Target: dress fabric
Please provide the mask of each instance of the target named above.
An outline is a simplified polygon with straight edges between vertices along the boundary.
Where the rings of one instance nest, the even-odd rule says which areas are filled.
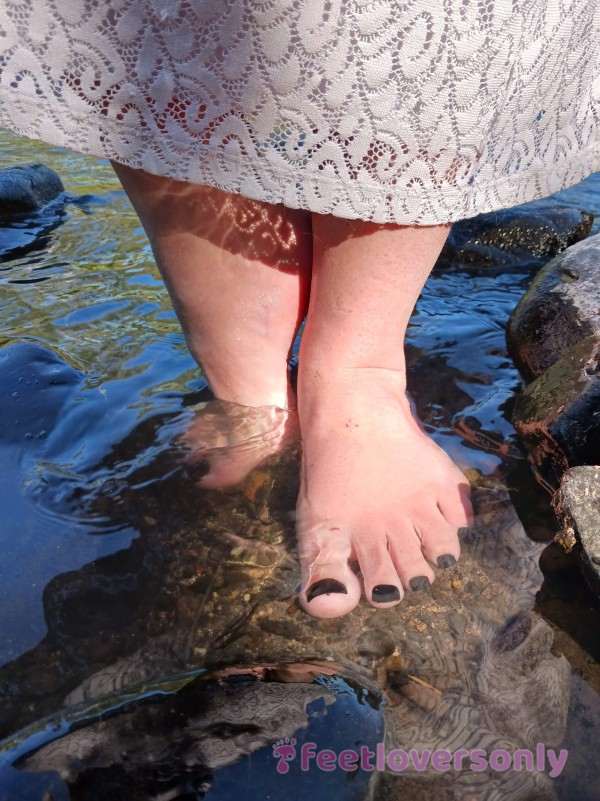
[[[600,169],[600,2],[596,0],[135,0],[0,0],[0,125],[22,134],[171,178],[210,185],[253,198],[342,217],[405,224],[440,224],[548,195]]]

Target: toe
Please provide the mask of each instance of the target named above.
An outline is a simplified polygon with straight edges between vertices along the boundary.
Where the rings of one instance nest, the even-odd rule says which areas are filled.
[[[393,606],[400,602],[403,596],[403,588],[387,547],[388,539],[384,532],[375,532],[364,530],[353,539],[355,551],[363,577],[365,596],[369,604],[377,608],[385,608]]]
[[[438,500],[438,506],[442,514],[446,520],[455,530],[472,525],[474,516],[470,496],[470,485],[464,480],[458,486],[455,492],[449,495],[445,495]]]
[[[316,617],[336,617],[349,613],[358,603],[361,596],[360,582],[350,566],[352,551],[351,541],[339,528],[329,529],[323,527],[311,528],[298,529],[299,553],[302,577],[302,589],[299,596],[299,603],[305,611]]]
[[[398,522],[394,535],[389,537],[389,552],[399,578],[404,589],[414,591],[422,589],[428,589],[430,584],[434,581],[434,574],[423,553],[421,541],[416,529],[410,521]]]
[[[341,616],[346,614],[356,607],[361,597],[360,581],[347,564],[345,568],[326,566],[315,566],[311,581],[305,585],[299,597],[299,602],[303,609],[314,617],[329,618]]]
[[[418,528],[421,542],[422,552],[429,563],[440,566],[439,559],[443,557],[449,557],[456,562],[460,555],[460,543],[458,537],[458,527],[449,523],[440,510],[436,509],[426,517],[419,520]]]

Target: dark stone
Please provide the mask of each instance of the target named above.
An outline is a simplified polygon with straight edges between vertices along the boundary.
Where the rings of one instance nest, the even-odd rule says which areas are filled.
[[[65,192],[61,181],[57,174],[42,164],[0,169],[0,263],[19,258],[32,251],[42,249],[48,246],[50,232],[64,221],[68,202],[76,202],[83,207],[90,201],[89,196],[75,200]],[[45,280],[43,276],[28,279],[34,281]]]
[[[577,537],[579,560],[592,589],[600,593],[600,566],[593,560],[600,559],[600,539],[597,522],[600,505],[600,467],[595,467],[600,461],[600,234],[571,247],[541,270],[511,316],[507,336],[508,349],[523,377],[530,382],[518,399],[513,410],[513,424],[525,442],[543,483],[552,491],[559,489],[554,504],[558,519],[568,533]],[[569,549],[572,536],[563,539]]]
[[[600,235],[596,235],[571,247],[544,267],[538,274],[512,314],[508,326],[507,341],[509,352],[520,372],[527,381],[532,380],[565,355],[584,338],[594,336],[600,344]]]
[[[535,206],[524,206],[483,215],[455,223],[438,260],[437,267],[454,272],[481,268],[506,270],[511,268],[536,269],[571,245],[587,237],[592,227],[593,216],[589,213],[568,208],[555,208],[540,209],[536,203]]]
[[[596,336],[590,336],[571,347],[570,351],[542,373],[537,379],[527,386],[517,400],[513,414],[513,424],[525,443],[539,472],[553,488],[557,487],[562,474],[569,466],[595,464],[600,457],[600,378],[595,369],[600,357],[600,342]]]
[[[0,169],[0,221],[11,220],[17,216],[37,211],[65,191],[61,179],[54,171],[42,164],[31,164],[22,166]]]
[[[600,466],[578,466],[570,469],[564,474],[559,491],[555,496],[554,505],[557,516],[565,529],[571,529],[577,541],[575,551],[583,573],[593,591],[600,594]]]
[[[111,798],[138,801],[154,798],[190,800],[208,797],[231,801],[244,797],[249,799],[282,798],[293,801],[366,801],[375,797],[376,771],[337,770],[324,781],[319,770],[301,772],[299,753],[304,734],[318,752],[326,746],[338,754],[349,745],[361,744],[373,752],[385,735],[381,689],[357,673],[333,664],[320,670],[310,663],[303,665],[274,664],[247,669],[226,668],[204,676],[190,672],[162,682],[131,697],[113,698],[102,706],[93,703],[59,724],[46,721],[27,731],[6,756],[0,768],[0,799],[95,801]]]

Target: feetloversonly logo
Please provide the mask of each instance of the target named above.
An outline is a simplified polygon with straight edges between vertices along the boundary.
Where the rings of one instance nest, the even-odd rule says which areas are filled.
[[[315,742],[305,742],[298,750],[296,738],[284,738],[273,744],[273,755],[278,761],[276,768],[281,775],[289,771],[289,764],[299,757],[300,769],[305,772],[315,768],[325,772],[337,770],[352,772],[360,769],[366,772],[389,770],[398,773],[410,770],[423,771],[430,769],[441,772],[453,770],[459,772],[463,771],[484,772],[490,770],[497,772],[515,771],[546,772],[552,778],[559,776],[567,762],[568,752],[565,748],[557,752],[541,743],[536,744],[535,750],[519,749],[512,752],[502,749],[495,749],[489,752],[484,749],[459,749],[454,752],[442,749],[407,750],[395,749],[386,752],[384,743],[378,743],[374,751],[363,745],[359,750],[347,749],[337,752],[330,749],[318,749]]]

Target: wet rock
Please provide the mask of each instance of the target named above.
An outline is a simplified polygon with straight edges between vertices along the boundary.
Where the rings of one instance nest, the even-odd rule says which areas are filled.
[[[37,163],[29,165],[0,169],[0,220],[5,221],[38,210],[64,192],[64,187],[60,178],[56,172],[42,164]]]
[[[262,631],[291,640],[296,640],[301,641],[303,637],[303,631],[302,627],[295,624],[290,621],[282,620],[273,620],[267,617],[262,617],[258,623]]]
[[[598,461],[600,450],[600,418],[597,411],[600,400],[600,234],[572,246],[541,270],[511,316],[507,333],[509,351],[525,380],[530,382],[515,404],[512,423],[525,441],[539,474],[551,490],[557,489],[561,474],[570,466],[593,464]]]
[[[505,270],[515,266],[530,269],[538,268],[548,260],[588,235],[593,222],[593,216],[589,213],[568,208],[548,208],[544,210],[524,206],[483,215],[455,223],[439,258],[437,267],[450,271],[477,269],[483,267],[488,269],[501,268]]]
[[[600,593],[600,466],[580,466],[569,469],[563,477],[559,491],[553,501],[557,515],[565,530],[572,534],[575,539],[574,549],[588,583],[596,593]]]
[[[600,342],[600,233],[574,245],[549,263],[539,272],[510,317],[507,335],[507,342],[510,354],[524,379],[530,381],[571,351],[573,347],[589,336]],[[600,365],[596,364],[590,369],[598,371]]]
[[[507,336],[509,350],[522,375],[529,383],[516,402],[513,414],[513,424],[525,442],[542,482],[553,492],[561,487],[553,504],[565,530],[557,541],[568,551],[577,536],[581,565],[592,589],[600,590],[599,571],[592,559],[600,556],[600,552],[593,533],[598,514],[597,468],[592,467],[600,458],[600,234],[571,247],[541,270],[511,316]]]
[[[386,657],[391,655],[394,651],[396,646],[392,636],[387,632],[377,628],[373,628],[364,632],[357,638],[357,651],[362,656],[375,657]]]
[[[66,216],[66,210],[68,202],[76,202],[83,207],[90,201],[88,196],[76,200],[65,193],[61,180],[53,171],[41,164],[0,170],[0,262],[16,259],[33,250],[43,249],[48,244],[50,232],[63,222]],[[40,276],[29,280],[44,280]]]
[[[0,347],[0,405],[3,417],[0,441],[14,443],[28,442],[32,446],[41,442],[53,428],[64,406],[72,397],[84,376],[83,372],[68,364],[52,351],[34,342],[5,340]]]
[[[512,753],[526,741],[559,745],[565,729],[567,706],[563,695],[569,684],[569,665],[563,657],[557,662],[551,651],[553,632],[541,618],[528,612],[518,614],[492,635],[492,629],[485,627],[480,631],[482,639],[475,670],[471,672],[472,694],[465,694],[465,687],[456,682],[443,693],[434,692],[440,686],[439,681],[429,679],[429,687],[420,684],[420,693],[416,693],[411,676],[397,684],[398,692],[412,703],[400,703],[388,717],[387,743],[392,747],[421,751],[433,744],[427,721],[436,720],[435,746],[442,749],[453,737],[452,754],[465,745],[471,717],[475,712],[474,698],[486,699],[482,720],[494,721],[493,730],[483,725],[477,735],[477,746],[489,753],[494,749],[504,749]],[[478,778],[467,772],[455,775],[452,766],[446,776],[446,787],[451,786],[456,798],[491,798],[529,801],[534,798],[553,799],[554,795],[550,780],[541,774],[525,776],[517,771],[508,771],[500,782],[491,769],[484,770]],[[421,772],[421,789],[410,797],[420,800],[438,798],[433,769],[429,768]],[[538,690],[542,687],[546,688],[542,695]]]
[[[513,411],[513,424],[527,446],[533,462],[543,479],[553,489],[557,488],[562,474],[570,466],[593,464],[600,459],[600,376],[598,369],[600,358],[600,337],[590,336],[572,345],[568,352],[556,361],[527,386],[518,398]]]
[[[293,603],[297,574],[284,559],[272,565],[239,564],[226,548],[217,549],[228,513],[222,497],[213,528],[199,533],[193,518],[188,531],[178,528],[179,557],[162,576],[162,589],[180,598],[190,593],[187,584],[173,584],[190,563],[204,565],[215,580],[205,588],[192,620],[151,637],[127,657],[119,647],[119,658],[89,676],[66,698],[66,704],[95,702],[102,708],[113,698],[137,698],[136,681],[147,693],[148,683],[186,668],[222,669],[235,666],[238,671],[253,674],[261,665],[318,658],[336,674],[324,683],[328,686],[358,671],[358,687],[374,681],[385,696],[386,748],[459,748],[475,741],[485,747],[504,748],[511,753],[540,741],[551,747],[559,740],[569,696],[569,669],[566,661],[551,654],[552,633],[543,621],[527,612],[542,581],[537,563],[542,546],[528,541],[501,484],[487,482],[474,493],[478,524],[463,535],[461,562],[437,575],[435,600],[428,596],[415,603],[380,612],[363,605],[344,618],[320,621],[302,614]],[[477,794],[478,801],[530,801],[531,797],[554,798],[548,777],[511,771],[505,774],[459,772],[443,779],[444,786],[451,784],[457,798]],[[87,608],[95,608],[98,602],[70,592],[52,600],[46,594],[50,637],[67,635],[67,626],[78,644],[87,638],[80,625]],[[220,732],[221,747],[235,753],[237,735],[229,723],[221,728],[198,709],[196,735],[201,738]],[[72,740],[69,748],[82,746],[81,760],[104,758],[111,746],[90,752],[91,742],[83,726],[80,741]],[[240,722],[249,710],[254,717],[260,700],[238,694],[230,695]],[[434,770],[421,776],[423,798],[437,798],[442,779]],[[232,594],[225,577],[234,569],[248,572],[246,591]],[[118,635],[139,642],[136,631],[143,610],[137,608],[127,628],[125,615]],[[404,796],[411,777],[391,777],[390,799]],[[140,526],[147,525],[148,536],[159,537],[168,517],[149,527],[141,515]],[[283,708],[295,694],[291,685],[277,693]],[[82,664],[84,651],[65,641],[64,646]],[[148,719],[141,720],[135,731],[153,734]],[[271,506],[272,517],[280,519],[286,507]],[[57,743],[51,747],[49,759],[66,749]],[[67,612],[73,601],[82,611],[75,617]],[[236,519],[238,505],[231,495],[231,516]],[[100,639],[110,638],[106,620]],[[304,729],[294,732],[280,735],[300,737]],[[139,781],[148,779],[142,764]],[[89,618],[93,635],[98,622]],[[40,752],[38,767],[46,768]],[[123,737],[115,731],[115,746]],[[355,736],[344,747],[354,747]],[[139,552],[131,558],[141,564]],[[61,603],[69,607],[59,614]]]

